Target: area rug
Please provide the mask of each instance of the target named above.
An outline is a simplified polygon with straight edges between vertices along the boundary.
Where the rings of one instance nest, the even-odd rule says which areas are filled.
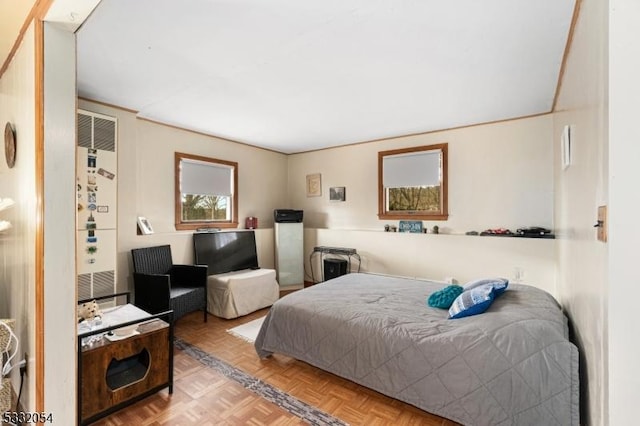
[[[216,371],[229,379],[234,381],[250,391],[273,403],[293,415],[314,426],[347,426],[348,424],[300,400],[249,374],[242,371],[193,345],[175,337],[175,347],[198,361],[204,365]]]
[[[257,319],[233,328],[226,331],[236,337],[240,338],[248,342],[254,342],[256,339],[265,317],[262,317]]]

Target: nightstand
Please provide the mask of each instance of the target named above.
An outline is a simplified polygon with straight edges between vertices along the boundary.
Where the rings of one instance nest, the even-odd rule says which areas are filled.
[[[107,326],[78,335],[78,423],[85,425],[167,387],[170,394],[173,390],[173,327],[170,319],[171,311],[155,315],[149,315],[132,305],[120,305],[124,312],[145,313],[144,317],[119,323],[109,322],[109,313],[104,314],[103,320]],[[127,337],[122,337],[104,334],[112,330],[138,323],[137,332]],[[91,338],[91,343],[83,345],[83,339]]]

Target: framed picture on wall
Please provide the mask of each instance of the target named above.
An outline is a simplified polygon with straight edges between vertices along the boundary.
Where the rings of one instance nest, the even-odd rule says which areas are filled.
[[[137,220],[138,226],[142,234],[147,235],[152,234],[154,233],[153,229],[148,220],[144,217],[138,217]]]
[[[345,201],[345,187],[331,187],[330,190],[329,197],[331,201]]]
[[[306,176],[306,187],[307,197],[317,197],[322,195],[321,176],[320,172],[315,174],[310,174]]]

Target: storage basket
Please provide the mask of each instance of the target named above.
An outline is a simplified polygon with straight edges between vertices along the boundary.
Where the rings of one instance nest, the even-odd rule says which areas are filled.
[[[11,330],[14,330],[15,323],[15,319],[0,319],[0,322],[4,324],[0,326],[0,353],[3,355],[0,363],[0,369],[11,352],[11,347],[7,347],[11,342],[11,335],[8,329],[4,325],[7,325]],[[0,383],[0,414],[10,410],[12,401],[12,388],[10,379],[7,377],[3,377]]]
[[[0,414],[10,410],[12,401],[11,382],[9,378],[3,378],[1,382],[0,397]]]
[[[6,327],[0,325],[0,352],[4,351],[7,347],[10,338],[10,334]],[[9,326],[10,329],[13,330],[15,329],[15,319],[0,319],[0,323],[1,322]]]

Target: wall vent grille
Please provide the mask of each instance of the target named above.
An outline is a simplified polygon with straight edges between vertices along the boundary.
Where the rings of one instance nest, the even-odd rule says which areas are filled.
[[[116,123],[115,118],[105,118],[92,115],[85,112],[78,112],[77,117],[77,143],[79,147],[98,149],[113,152],[116,150]]]
[[[115,279],[115,270],[111,270],[107,271],[104,271],[93,273],[78,274],[78,300],[82,300],[113,294],[116,292]]]
[[[115,143],[116,139],[115,134],[116,124],[114,121],[96,117],[94,117],[94,148],[108,151],[115,152]]]
[[[78,274],[78,300],[82,300],[87,299],[92,297],[91,292],[91,273],[84,274]]]
[[[77,142],[79,147],[88,148],[92,148],[92,116],[86,115],[79,113],[77,123],[77,136],[78,140]]]

